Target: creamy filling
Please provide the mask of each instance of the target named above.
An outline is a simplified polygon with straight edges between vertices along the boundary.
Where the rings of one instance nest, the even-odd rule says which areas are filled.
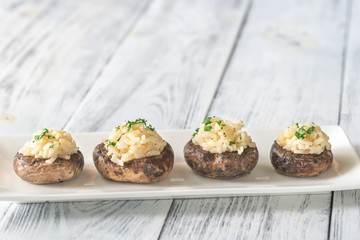
[[[45,163],[52,163],[58,158],[69,160],[72,154],[77,153],[78,148],[75,142],[70,134],[62,130],[58,130],[49,129],[45,129],[34,133],[33,140],[26,142],[24,146],[18,151],[25,156],[29,156],[35,158],[46,159]]]
[[[167,143],[161,137],[155,130],[151,125],[146,125],[146,120],[142,119],[138,119],[133,122],[125,122],[118,126],[113,129],[108,138],[103,141],[107,150],[107,154],[113,162],[121,166],[126,162],[136,159],[153,156],[160,155]]]
[[[301,154],[321,154],[325,150],[331,150],[331,145],[329,142],[329,137],[323,132],[319,126],[314,123],[307,122],[305,123],[298,123],[292,126],[287,127],[287,128],[279,133],[279,136],[276,142],[285,149],[294,153]]]
[[[203,149],[212,153],[234,152],[238,152],[239,155],[248,147],[256,147],[256,145],[246,131],[243,130],[244,125],[241,120],[237,121],[232,121],[224,120],[218,117],[208,117],[200,126],[196,131],[193,136],[192,141],[195,145],[199,145]]]

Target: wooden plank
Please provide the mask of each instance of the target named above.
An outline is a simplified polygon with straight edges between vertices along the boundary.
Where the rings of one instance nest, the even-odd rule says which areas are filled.
[[[333,206],[331,218],[330,235],[330,239],[352,239],[356,240],[359,238],[360,226],[359,218],[360,216],[360,190],[352,190],[350,191],[340,191],[334,192]]]
[[[360,32],[357,30],[360,23],[360,1],[352,1],[352,5],[350,8],[350,28],[348,36],[348,41],[346,55],[344,78],[340,124],[344,129],[349,137],[351,142],[355,149],[358,155],[360,155],[360,130],[359,126],[360,118],[360,98],[359,94],[360,86],[360,72],[359,68],[360,60]],[[333,207],[331,220],[331,226],[330,239],[358,239],[360,234],[360,190],[355,190],[351,191],[342,191],[334,192]]]
[[[157,128],[176,127],[188,127],[202,120],[212,100],[224,67],[227,62],[249,1],[183,1],[171,2],[164,0],[154,1],[154,3],[131,32],[109,62],[71,120],[66,124],[66,129],[73,131],[109,130],[123,120],[140,117],[148,118]],[[57,204],[59,203],[18,205],[12,206],[0,222],[0,237],[13,235],[17,238],[28,239],[40,236],[45,239],[51,237],[56,226],[60,222],[63,229],[76,226],[77,230],[71,231],[62,231],[62,238],[118,238],[123,233],[120,237],[153,239],[158,236],[168,213],[172,200],[138,202],[112,201],[105,203],[112,205],[108,212],[102,203],[96,202]],[[121,216],[133,214],[126,204],[136,204],[138,213],[131,222]],[[109,218],[109,212],[115,211],[114,217]],[[79,211],[72,212],[75,207],[68,210],[74,204]],[[64,99],[71,100],[73,96],[65,95]],[[76,236],[72,235],[84,231],[84,235]],[[97,231],[97,224],[105,228]],[[44,123],[50,123],[44,117]],[[124,233],[116,229],[125,229]],[[46,109],[47,113],[55,111]],[[87,214],[93,211],[97,214]]]
[[[19,204],[13,204],[9,211],[12,214],[6,214],[1,221],[0,230],[1,239],[51,239],[55,237],[57,239],[120,239],[156,239],[160,231],[171,201],[155,200],[150,201],[118,201],[77,202],[61,203]],[[143,216],[152,216],[150,218]]]
[[[219,90],[209,114],[221,115],[227,118],[238,118],[243,119],[247,127],[283,127],[298,121],[314,120],[319,124],[337,124],[338,117],[342,67],[342,53],[344,41],[346,2],[310,1],[281,1],[275,8],[271,2],[256,0],[242,39],[238,43],[237,50]]]
[[[203,119],[216,90],[224,68],[226,64],[239,28],[249,1],[245,0],[234,0],[228,1],[214,0],[206,3],[201,1],[183,1],[171,2],[161,1],[151,7],[149,14],[139,23],[104,71],[66,127],[76,131],[91,131],[104,130],[108,131],[114,126],[126,119],[146,118],[156,126],[163,129],[174,128],[184,128],[195,125]]]
[[[0,69],[0,81],[1,85],[0,100],[0,133],[17,133],[32,132],[45,126],[57,128],[62,128],[75,111],[93,83],[96,79],[137,20],[147,8],[149,1],[136,2],[127,0],[118,1],[116,0],[102,1],[93,0],[80,3],[68,0],[64,1],[45,1],[49,4],[34,4],[25,9],[20,1],[18,7],[8,7],[4,19],[8,21],[0,25],[0,31],[2,38]],[[22,18],[29,19],[25,25]],[[14,34],[12,30],[13,25],[17,29]]]
[[[0,22],[0,133],[26,133],[45,127],[61,128],[78,106],[74,103],[79,102],[84,96],[121,41],[133,24],[146,8],[148,1],[137,3],[130,1],[118,1],[112,0],[102,4],[95,0],[88,1],[80,4],[69,1],[62,1],[58,2],[49,0],[40,2],[26,1],[1,1]],[[7,202],[0,202],[0,219],[11,204]]]
[[[255,0],[248,20],[227,71],[221,84],[209,113],[229,119],[243,119],[248,127],[284,127],[299,121],[309,120],[321,124],[337,124],[340,94],[342,51],[344,44],[344,34],[347,2],[315,1],[280,1],[274,6],[272,2]],[[327,239],[329,222],[331,193],[319,195],[276,196],[266,197],[242,197],[227,199],[176,200],[170,212],[161,235],[162,239],[186,239],[190,236],[203,236],[207,239]]]
[[[0,219],[2,219],[2,218],[5,214],[12,204],[12,202],[0,202]]]
[[[16,40],[22,33],[26,32],[31,28],[41,15],[48,11],[54,3],[52,0],[36,2],[30,1],[15,2],[13,1],[0,1],[0,36],[2,36],[0,39],[0,50],[1,54],[0,57],[1,61],[3,61],[11,56],[11,45],[16,44]]]
[[[325,238],[315,238],[327,234],[326,228],[317,228],[313,229],[312,225],[326,225],[328,221],[330,199],[325,195],[308,195],[304,197],[302,195],[284,196],[249,197],[233,198],[195,199],[197,200],[175,200],[169,213],[170,222],[168,220],[161,235],[161,239],[266,239],[307,239],[308,235],[307,231],[297,232],[296,228],[310,229],[313,235],[309,239],[324,239]],[[296,232],[300,235],[293,236],[292,231]],[[283,230],[279,231],[281,227]]]

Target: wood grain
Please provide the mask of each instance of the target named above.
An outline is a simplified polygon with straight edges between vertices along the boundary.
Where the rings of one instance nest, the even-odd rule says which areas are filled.
[[[0,230],[1,239],[105,239],[156,239],[160,231],[166,215],[171,204],[171,200],[155,200],[151,201],[108,201],[86,202],[52,203],[24,204],[13,204],[9,211],[1,221]]]
[[[311,1],[280,1],[277,8],[269,1],[255,0],[243,33],[237,44],[237,48],[223,79],[210,110],[209,115],[215,115],[230,119],[243,119],[248,127],[284,127],[299,121],[314,121],[320,124],[337,124],[340,102],[340,98],[342,51],[345,43],[344,39],[347,2]],[[176,200],[167,219],[161,237],[165,239],[186,239],[190,236],[206,235],[205,239],[327,239],[328,235],[329,218],[331,194],[314,195],[281,196],[259,197],[243,197],[228,199]]]
[[[173,128],[188,127],[202,121],[212,100],[223,70],[228,60],[249,1],[185,1],[171,2],[160,0],[151,5],[109,60],[108,65],[99,73],[95,84],[89,89],[91,83],[77,79],[74,84],[78,87],[89,90],[84,101],[80,103],[74,95],[76,88],[71,90],[73,86],[66,83],[60,95],[62,99],[78,109],[66,126],[69,131],[109,130],[120,121],[140,117],[148,118],[156,127],[163,128],[169,126]],[[0,237],[11,237],[29,239],[39,236],[48,239],[60,221],[63,230],[76,225],[73,231],[62,232],[61,238],[99,239],[119,237],[120,228],[125,237],[155,239],[159,234],[170,208],[171,200],[163,201],[125,202],[136,205],[138,213],[131,221],[122,215],[131,215],[132,211],[124,201],[112,201],[102,208],[102,202],[33,204],[21,205],[13,205],[0,222]],[[67,121],[64,117],[56,118],[58,108],[45,108],[41,123],[46,126],[51,123],[56,127]],[[37,92],[42,90],[44,85],[36,85]],[[74,211],[72,205],[76,205],[82,211]],[[47,94],[40,94],[39,99],[43,101]],[[114,217],[109,217],[109,213],[115,212]],[[57,101],[58,95],[49,101]],[[53,116],[47,120],[45,114]],[[71,111],[66,112],[66,116],[71,115]],[[98,230],[97,224],[103,228]],[[154,217],[159,219],[154,222]]]
[[[351,7],[349,7],[351,17],[349,22],[350,26],[350,30],[348,36],[348,43],[346,52],[346,56],[343,88],[341,114],[340,117],[340,125],[343,127],[347,134],[358,155],[360,155],[360,131],[359,127],[360,119],[360,98],[359,94],[360,86],[360,71],[359,67],[360,63],[360,32],[357,30],[360,23],[360,1],[353,1]],[[331,219],[331,226],[330,239],[358,239],[360,232],[360,190],[354,190],[350,191],[340,191],[334,192],[333,207]]]
[[[350,191],[340,191],[334,192],[334,195],[331,218],[331,224],[330,239],[344,239],[355,240],[359,238],[360,227],[360,223],[359,219],[360,215],[360,190],[352,190]]]
[[[106,68],[66,127],[76,131],[88,131],[107,130],[127,119],[145,118],[159,128],[165,129],[172,128],[184,128],[193,127],[202,121],[216,90],[224,68],[227,62],[249,1],[225,1],[213,0],[208,2],[198,1],[180,1],[174,2],[160,1],[155,3],[131,33]]]
[[[316,237],[325,235],[328,221],[330,199],[325,195],[308,195],[304,197],[301,195],[294,195],[283,197],[277,196],[255,197],[227,198],[202,199],[190,200],[175,200],[170,212],[168,219],[161,236],[161,239],[326,239]],[[296,231],[300,226],[304,229],[310,230],[314,236],[309,236],[307,232],[303,231],[298,235],[293,235],[292,231]],[[313,224],[319,227],[313,229]],[[276,228],[282,228],[282,231]]]
[[[220,115],[226,118],[239,118],[244,120],[245,126],[250,127],[284,127],[292,124],[296,121],[314,121],[320,125],[329,124],[337,124],[337,118],[339,113],[342,64],[342,54],[344,43],[346,12],[347,3],[336,1],[331,2],[327,1],[278,1],[279,8],[272,7],[272,3],[266,1],[256,0],[253,5],[253,9],[242,37],[237,45],[237,49],[216,96],[209,115]]]
[[[1,203],[0,201],[0,219],[2,219],[5,214],[13,203],[11,202],[9,202],[5,201],[7,202],[2,201]]]
[[[44,127],[62,128],[68,119],[77,107],[76,103],[82,99],[93,82],[131,27],[146,8],[148,1],[143,1],[139,4],[132,1],[114,1],[110,0],[103,4],[96,0],[79,3],[75,3],[71,1],[49,1],[1,1],[0,26],[0,133],[28,133]],[[7,203],[0,203],[0,217],[6,212],[11,204]]]
[[[1,17],[9,24],[0,24],[0,31],[2,38],[2,43],[0,55],[0,81],[1,85],[0,96],[0,133],[25,133],[34,131],[45,127],[62,128],[73,114],[93,83],[101,72],[134,24],[147,8],[149,1],[145,0],[138,3],[126,0],[112,0],[104,1],[92,0],[80,3],[67,0],[63,1],[43,1],[39,4],[24,5],[20,2],[7,7],[7,14]]]

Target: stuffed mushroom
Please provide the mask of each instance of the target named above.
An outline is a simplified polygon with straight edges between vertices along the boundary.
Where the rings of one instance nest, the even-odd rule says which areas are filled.
[[[114,128],[109,137],[95,147],[93,154],[94,163],[99,173],[104,177],[108,179],[121,182],[144,183],[151,183],[160,181],[167,176],[172,169],[174,164],[174,155],[172,147],[165,141],[160,136],[151,125],[147,125],[146,119],[138,119],[134,121],[128,121]]]
[[[82,154],[76,144],[71,135],[65,131],[48,129],[45,128],[34,135],[33,140],[27,142],[19,151],[15,156],[13,164],[13,168],[18,176],[25,181],[35,184],[45,184],[56,183],[70,180],[78,176],[83,169],[84,163],[84,159]]]
[[[278,138],[272,146],[270,154],[271,162],[276,171],[281,174],[298,177],[305,177],[316,176],[326,171],[331,167],[333,159],[333,155],[331,151],[331,145],[329,142],[329,137],[323,132],[319,126],[313,123],[306,122],[305,124],[297,123],[293,126],[288,126],[285,130],[281,131]]]
[[[235,122],[224,120],[218,117],[208,117],[195,132],[190,140],[184,147],[184,154],[185,160],[191,169],[198,174],[206,177],[218,179],[230,179],[240,177],[249,174],[257,164],[259,156],[256,145],[246,131],[242,129],[244,125],[242,121],[237,121]]]

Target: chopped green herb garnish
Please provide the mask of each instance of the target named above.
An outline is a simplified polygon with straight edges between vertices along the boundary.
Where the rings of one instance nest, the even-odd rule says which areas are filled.
[[[142,123],[144,124],[146,129],[148,129],[152,131],[155,131],[155,128],[151,126],[152,125],[147,126],[147,120],[139,118],[134,121],[127,121],[126,125],[125,126],[127,127],[127,131],[131,131],[129,130],[131,129],[133,125]]]
[[[53,144],[49,146],[49,148],[53,148],[55,144]]]
[[[55,139],[55,137],[51,135],[45,135],[50,132],[49,131],[47,128],[44,128],[43,132],[39,135],[35,135],[33,140],[32,142],[38,141],[42,139],[44,136],[48,137],[48,139]]]
[[[60,147],[61,143],[61,142],[58,143]]]
[[[119,138],[118,137],[117,142],[119,142],[121,138],[125,133],[121,134]]]
[[[116,131],[117,131],[122,127],[120,125],[115,127]]]
[[[226,133],[224,132],[223,133],[223,134],[226,138]]]
[[[213,122],[211,122],[212,117],[208,117],[202,122],[206,125],[207,125]]]
[[[206,118],[203,122],[203,124],[208,125],[212,123],[211,118],[212,117],[210,117]]]
[[[43,139],[41,138],[44,137],[47,132],[48,134],[49,130],[46,128],[44,128],[43,132],[39,135],[35,135],[34,138],[33,142],[36,141],[41,140],[39,139]]]
[[[234,141],[229,141],[229,146],[231,146],[237,143]]]
[[[204,131],[209,131],[213,128],[212,127],[211,125],[207,125],[204,127]]]
[[[312,126],[308,128],[307,133],[308,134],[312,134],[310,133],[314,132],[315,128],[316,127]]]
[[[152,125],[149,125],[148,127],[151,131],[155,131],[155,129],[156,128],[152,127]]]
[[[239,139],[242,140],[242,135],[241,136],[240,134]]]
[[[306,131],[303,125],[301,128],[297,122],[296,125],[299,129],[299,130],[295,132],[295,135],[297,139],[305,139],[307,135],[308,134],[312,134],[310,133],[314,132],[315,128],[314,126],[309,127]]]
[[[14,157],[16,157],[19,153],[20,152],[17,152]]]
[[[193,137],[198,133],[199,129],[198,127],[195,131],[195,134],[194,132]]]
[[[221,123],[221,120],[217,121],[216,122],[220,127]]]
[[[111,146],[115,146],[117,144],[114,142],[109,141],[111,140],[106,140],[108,144],[107,143],[107,147]]]

